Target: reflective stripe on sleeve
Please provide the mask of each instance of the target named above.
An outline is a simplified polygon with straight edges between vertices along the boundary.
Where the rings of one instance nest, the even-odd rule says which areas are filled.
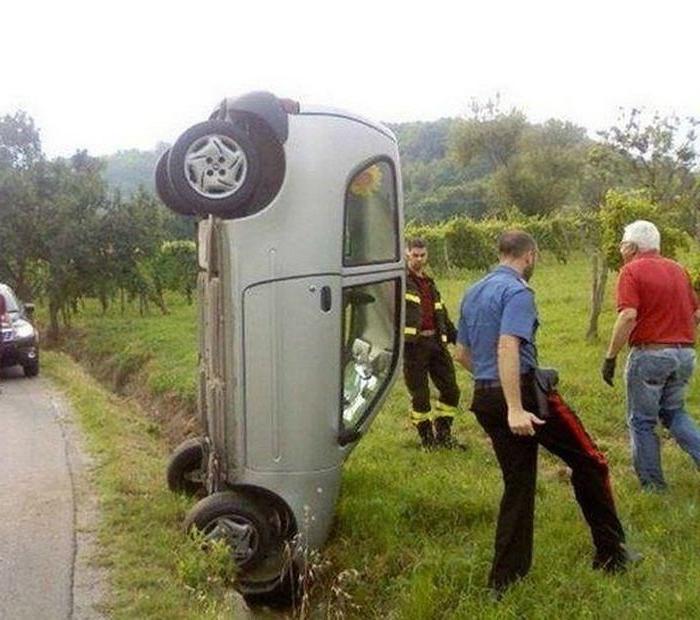
[[[444,308],[443,302],[439,301],[437,302],[435,302],[434,306],[436,310],[440,310]]]
[[[404,330],[404,334],[407,335],[417,335],[418,332],[417,328],[411,327],[405,327]]]
[[[419,296],[410,293],[406,293],[405,296],[405,300],[420,304],[421,300]]]

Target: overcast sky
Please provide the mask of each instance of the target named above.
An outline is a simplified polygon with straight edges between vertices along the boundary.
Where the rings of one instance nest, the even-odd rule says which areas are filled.
[[[284,2],[231,0],[225,3],[147,0],[33,1],[0,0],[0,116],[23,108],[36,119],[48,155],[65,155],[84,147],[97,156],[128,148],[151,149],[158,140],[173,142],[181,131],[205,118],[221,98],[259,89],[303,101],[345,108],[384,121],[427,120],[467,113],[471,98],[485,99],[499,91],[505,104],[521,107],[536,122],[551,117],[566,118],[595,131],[616,121],[619,106],[638,106],[700,117],[700,88],[698,52],[699,9],[695,3],[672,0],[650,3],[617,0],[577,2],[535,0],[464,2],[427,1],[410,3],[307,1]]]

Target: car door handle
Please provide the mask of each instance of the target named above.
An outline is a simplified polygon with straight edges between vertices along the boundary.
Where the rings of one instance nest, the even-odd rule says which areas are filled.
[[[332,305],[332,299],[331,290],[330,286],[323,286],[321,289],[320,300],[321,308],[323,312],[330,312]]]

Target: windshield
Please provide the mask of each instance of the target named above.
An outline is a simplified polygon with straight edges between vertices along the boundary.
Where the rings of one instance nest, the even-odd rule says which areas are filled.
[[[372,163],[353,176],[348,186],[346,195],[344,245],[344,266],[352,266],[399,261],[398,244],[398,206],[395,175],[393,165],[387,160],[379,160]]]
[[[14,313],[19,312],[19,306],[16,298],[14,294],[10,288],[5,285],[0,285],[0,294],[4,296],[8,312]]]

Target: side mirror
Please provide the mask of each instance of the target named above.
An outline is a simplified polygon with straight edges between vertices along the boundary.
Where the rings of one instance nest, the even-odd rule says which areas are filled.
[[[35,310],[35,305],[32,303],[27,303],[25,304],[24,305],[24,309],[28,317],[31,318],[33,317]]]

